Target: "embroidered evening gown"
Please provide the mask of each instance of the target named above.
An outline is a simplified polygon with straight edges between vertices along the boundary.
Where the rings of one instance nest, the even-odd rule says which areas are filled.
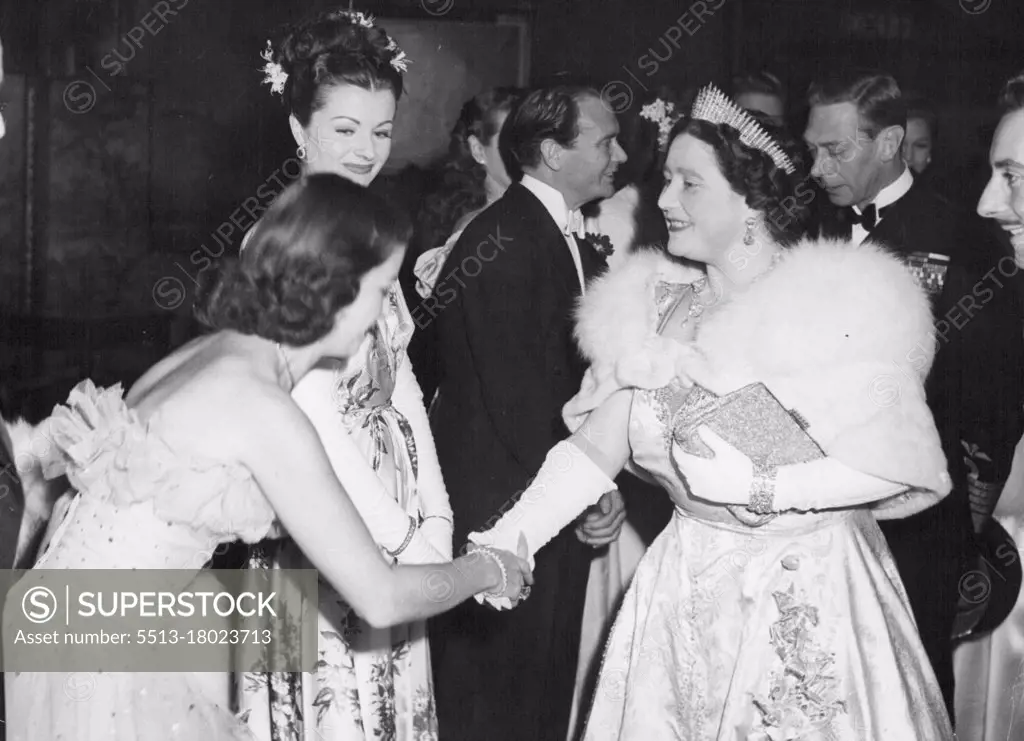
[[[637,392],[630,421],[630,438],[635,464],[658,479],[678,507],[674,518],[642,559],[611,631],[584,737],[585,741],[668,738],[761,741],[784,739],[819,739],[823,741],[950,741],[949,730],[929,719],[928,709],[941,718],[942,699],[934,679],[924,684],[917,678],[933,676],[908,607],[907,597],[887,546],[870,509],[855,509],[803,514],[785,514],[756,529],[726,518],[714,519],[695,507],[669,455],[666,390]]]
[[[891,741],[949,741],[953,737],[939,687],[919,637],[904,587],[875,518],[901,516],[941,499],[949,483],[934,424],[924,402],[920,366],[899,365],[909,346],[919,350],[926,363],[931,319],[926,299],[902,265],[877,249],[837,243],[808,243],[789,248],[777,267],[694,322],[686,318],[696,287],[658,255],[638,255],[590,289],[581,309],[576,335],[592,364],[579,395],[567,404],[563,414],[571,430],[615,391],[629,388],[632,398],[628,428],[632,470],[662,487],[675,505],[674,517],[641,559],[608,638],[583,737],[585,741],[642,741],[667,738],[707,741]],[[740,507],[731,509],[693,497],[672,456],[677,413],[689,389],[674,379],[681,371],[719,395],[762,380],[788,408],[800,410],[826,455],[848,466],[887,480],[909,482],[913,489],[868,507],[831,503],[833,509],[784,512],[761,522]],[[883,373],[905,372],[899,399],[869,397]],[[869,305],[860,299],[864,280],[878,286]],[[663,323],[683,322],[670,336],[661,336]],[[815,502],[829,508],[830,494],[824,490]]]

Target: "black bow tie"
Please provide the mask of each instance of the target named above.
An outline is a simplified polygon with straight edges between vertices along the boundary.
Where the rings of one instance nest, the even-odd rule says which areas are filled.
[[[868,230],[873,229],[889,207],[883,207],[879,209],[872,203],[863,208],[860,214],[853,208],[851,207],[846,210],[847,222],[853,224],[859,224]]]

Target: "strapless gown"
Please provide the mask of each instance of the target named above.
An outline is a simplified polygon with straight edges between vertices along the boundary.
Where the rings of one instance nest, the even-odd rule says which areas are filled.
[[[56,407],[50,426],[52,449],[48,451],[47,474],[52,477],[64,471],[77,494],[35,567],[39,569],[201,569],[218,545],[239,539],[255,543],[266,536],[274,521],[275,513],[246,468],[174,450],[125,406],[120,386],[100,390],[87,380],[72,390],[66,406]],[[67,686],[77,678],[62,672],[6,673],[6,741],[248,741],[252,737],[227,709],[210,700],[198,676],[188,673],[92,673],[89,700],[76,699]]]

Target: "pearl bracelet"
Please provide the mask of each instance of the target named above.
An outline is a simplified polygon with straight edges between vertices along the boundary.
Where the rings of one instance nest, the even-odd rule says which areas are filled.
[[[753,479],[751,484],[750,499],[747,508],[750,512],[760,515],[768,515],[774,512],[774,497],[777,468],[760,461],[754,461],[753,472]]]
[[[485,592],[483,596],[488,598],[497,599],[503,597],[508,587],[508,574],[505,566],[500,558],[490,547],[477,545],[472,548],[471,553],[479,552],[496,563],[501,573],[501,584],[499,589],[491,592]]]

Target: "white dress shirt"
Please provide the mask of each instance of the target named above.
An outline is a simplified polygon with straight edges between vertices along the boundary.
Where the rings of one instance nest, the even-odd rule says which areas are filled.
[[[529,175],[524,174],[520,183],[537,197],[555,221],[564,236],[577,271],[581,289],[585,291],[585,280],[578,245],[575,240],[575,236],[583,237],[585,233],[582,215],[578,209],[572,211],[568,209],[562,194],[554,188]]]
[[[903,173],[895,180],[880,191],[872,202],[879,211],[903,197],[910,189],[913,183],[913,176],[909,167],[904,166]],[[855,243],[860,244],[867,238],[868,232],[862,224],[853,224],[852,239]],[[854,209],[859,215],[862,210],[854,205]],[[882,216],[878,216],[879,222]]]

